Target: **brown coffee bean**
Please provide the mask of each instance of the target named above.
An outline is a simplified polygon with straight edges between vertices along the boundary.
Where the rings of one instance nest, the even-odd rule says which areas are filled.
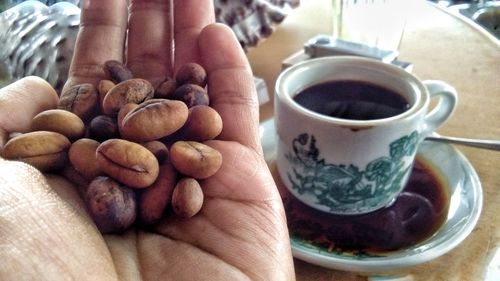
[[[18,160],[29,164],[43,172],[57,170],[67,165],[68,159],[67,152],[71,144],[67,137],[59,133],[47,131],[37,131],[20,135],[8,141],[3,148],[2,155],[5,159]]]
[[[108,177],[100,176],[93,180],[88,187],[85,196],[85,200],[88,211],[94,222],[101,233],[118,233],[122,232],[131,226],[134,222],[136,218],[136,202],[135,193],[131,189]]]
[[[188,218],[192,217],[198,213],[201,209],[203,204],[204,198],[203,192],[199,182],[192,178],[182,178],[176,185],[173,191],[172,198],[172,204],[174,212],[181,217]]]
[[[153,154],[146,148],[139,144],[125,140],[119,139],[111,139],[102,143],[97,149],[97,161],[100,169],[113,178],[130,187],[135,188],[144,188],[152,184],[157,178],[159,170],[159,165],[157,160]]]
[[[222,129],[222,120],[220,116],[217,111],[210,107],[205,105],[199,105],[190,108],[188,118],[186,122],[183,127],[176,132],[175,135],[178,139],[196,141],[201,142],[214,139],[221,133]]]
[[[88,180],[91,180],[100,175],[104,175],[97,162],[96,155],[97,148],[101,144],[97,141],[92,139],[83,138],[74,142],[69,149],[68,154],[70,162],[77,172],[79,173]]]
[[[184,84],[176,89],[172,95],[171,94],[171,99],[178,100],[185,102],[188,107],[190,108],[197,105],[209,105],[209,98],[207,93],[205,89],[197,85],[193,84]]]
[[[115,118],[110,117],[106,115],[100,115],[91,120],[89,127],[89,137],[100,142],[110,139],[114,138],[118,138],[120,134],[119,134],[117,122]]]
[[[112,81],[116,83],[119,83],[133,78],[132,72],[122,63],[118,61],[114,60],[109,60],[104,63],[104,65]]]
[[[165,161],[169,160],[168,159],[168,154],[169,152],[167,146],[163,143],[159,141],[151,141],[147,142],[141,143],[143,146],[153,153],[158,161],[161,166]]]
[[[169,135],[176,131],[183,126],[187,119],[188,115],[188,109],[184,102],[164,99],[153,99],[144,102],[129,112],[122,121],[120,130],[122,138],[138,142],[144,142],[158,139]]]
[[[66,110],[58,109],[50,109],[42,112],[38,114],[32,119],[31,124],[31,131],[50,131],[59,133],[64,135],[71,141],[75,140],[82,137],[85,133],[85,125],[79,116],[73,113]]]
[[[222,156],[220,152],[203,143],[192,141],[177,141],[170,147],[170,160],[174,166],[180,173],[198,179],[205,179],[213,175],[218,171],[222,164]]]
[[[196,63],[190,62],[192,63],[187,63],[181,66],[178,70],[175,77],[178,85],[189,84],[195,84],[200,86],[205,87],[207,83],[207,74],[204,68],[200,65]]]
[[[111,88],[112,88],[117,85],[112,81],[110,80],[101,80],[98,85],[97,90],[98,88],[99,98],[100,102],[99,103],[102,109],[102,105],[104,98]]]
[[[110,89],[104,98],[103,102],[102,107],[104,114],[112,116],[116,116],[118,112],[125,104],[130,103],[134,103],[139,104],[146,100],[152,98],[154,93],[154,88],[149,81],[142,79],[137,78],[133,79],[126,80],[118,84],[114,87]]]
[[[164,81],[163,80],[155,90],[154,98],[169,98],[173,93],[177,87],[177,83],[176,82],[173,78],[167,77]]]
[[[171,201],[172,193],[176,183],[178,174],[174,167],[169,163],[160,166],[160,171],[157,179],[152,185],[142,190],[141,193],[139,203],[139,209],[138,211],[140,220],[143,224],[148,225],[155,224],[160,220]]]
[[[73,166],[69,165],[63,168],[60,172],[61,175],[67,179],[67,180],[75,185],[81,197],[84,198],[85,194],[90,182],[90,180],[81,175]]]
[[[122,122],[126,115],[132,110],[139,106],[138,104],[132,103],[128,103],[122,107],[119,111],[117,117],[117,122],[119,130],[120,132]]]
[[[85,122],[90,120],[98,114],[99,108],[99,95],[97,90],[95,86],[86,82],[85,84],[81,84],[72,86],[62,93],[59,101],[58,108],[66,110],[72,112],[81,118]]]

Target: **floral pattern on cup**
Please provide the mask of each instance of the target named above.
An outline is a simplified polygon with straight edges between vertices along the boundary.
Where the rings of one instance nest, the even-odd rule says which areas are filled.
[[[368,163],[364,169],[351,164],[335,164],[326,162],[322,157],[314,136],[303,132],[292,141],[293,152],[286,153],[286,157],[293,169],[293,173],[286,173],[293,188],[300,194],[306,193],[314,197],[319,205],[329,208],[330,212],[341,213],[348,213],[355,209],[360,213],[366,212],[383,203],[388,202],[401,187],[401,183],[405,178],[409,169],[411,169],[413,156],[416,152],[419,138],[417,130],[390,143],[388,148],[389,155],[375,159]]]

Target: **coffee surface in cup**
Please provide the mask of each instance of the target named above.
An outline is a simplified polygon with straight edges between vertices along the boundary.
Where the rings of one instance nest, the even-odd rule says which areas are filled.
[[[330,81],[314,85],[306,88],[298,92],[293,98],[297,103],[308,109],[321,114],[342,119],[359,120],[370,120],[381,119],[395,116],[404,112],[410,108],[410,104],[403,96],[392,90],[378,85],[362,81],[350,80],[341,80],[337,81]]]

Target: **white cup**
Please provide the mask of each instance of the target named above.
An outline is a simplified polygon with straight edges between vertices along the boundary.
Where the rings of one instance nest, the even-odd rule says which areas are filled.
[[[381,208],[390,204],[404,188],[410,173],[418,147],[424,138],[445,122],[455,110],[457,95],[454,88],[442,81],[421,81],[411,74],[395,66],[371,59],[345,56],[342,57],[326,57],[308,60],[295,65],[283,71],[277,79],[275,92],[275,121],[277,133],[277,168],[286,187],[297,199],[314,208],[331,214],[350,215],[367,213]],[[306,108],[294,100],[294,96],[308,87],[326,82],[350,80],[382,86],[401,95],[408,102],[408,109],[396,115],[380,119],[366,120],[353,120],[327,116]],[[437,104],[429,113],[429,105],[432,97],[440,98]]]

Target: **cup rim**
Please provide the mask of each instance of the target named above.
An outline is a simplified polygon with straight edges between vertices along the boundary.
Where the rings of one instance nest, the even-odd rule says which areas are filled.
[[[427,107],[430,98],[427,89],[419,79],[410,73],[394,65],[370,58],[354,56],[332,56],[324,57],[314,58],[300,62],[282,71],[278,77],[275,84],[275,96],[290,108],[307,116],[318,120],[343,126],[358,128],[369,126],[375,126],[384,125],[399,120],[405,119],[416,115]],[[409,109],[400,114],[385,118],[369,120],[353,120],[327,116],[308,109],[299,104],[293,99],[292,95],[285,86],[288,79],[295,74],[308,68],[316,66],[334,63],[338,65],[343,64],[355,65],[361,69],[368,69],[380,72],[385,72],[391,75],[396,75],[401,77],[410,83],[415,92],[420,92],[415,101]]]

